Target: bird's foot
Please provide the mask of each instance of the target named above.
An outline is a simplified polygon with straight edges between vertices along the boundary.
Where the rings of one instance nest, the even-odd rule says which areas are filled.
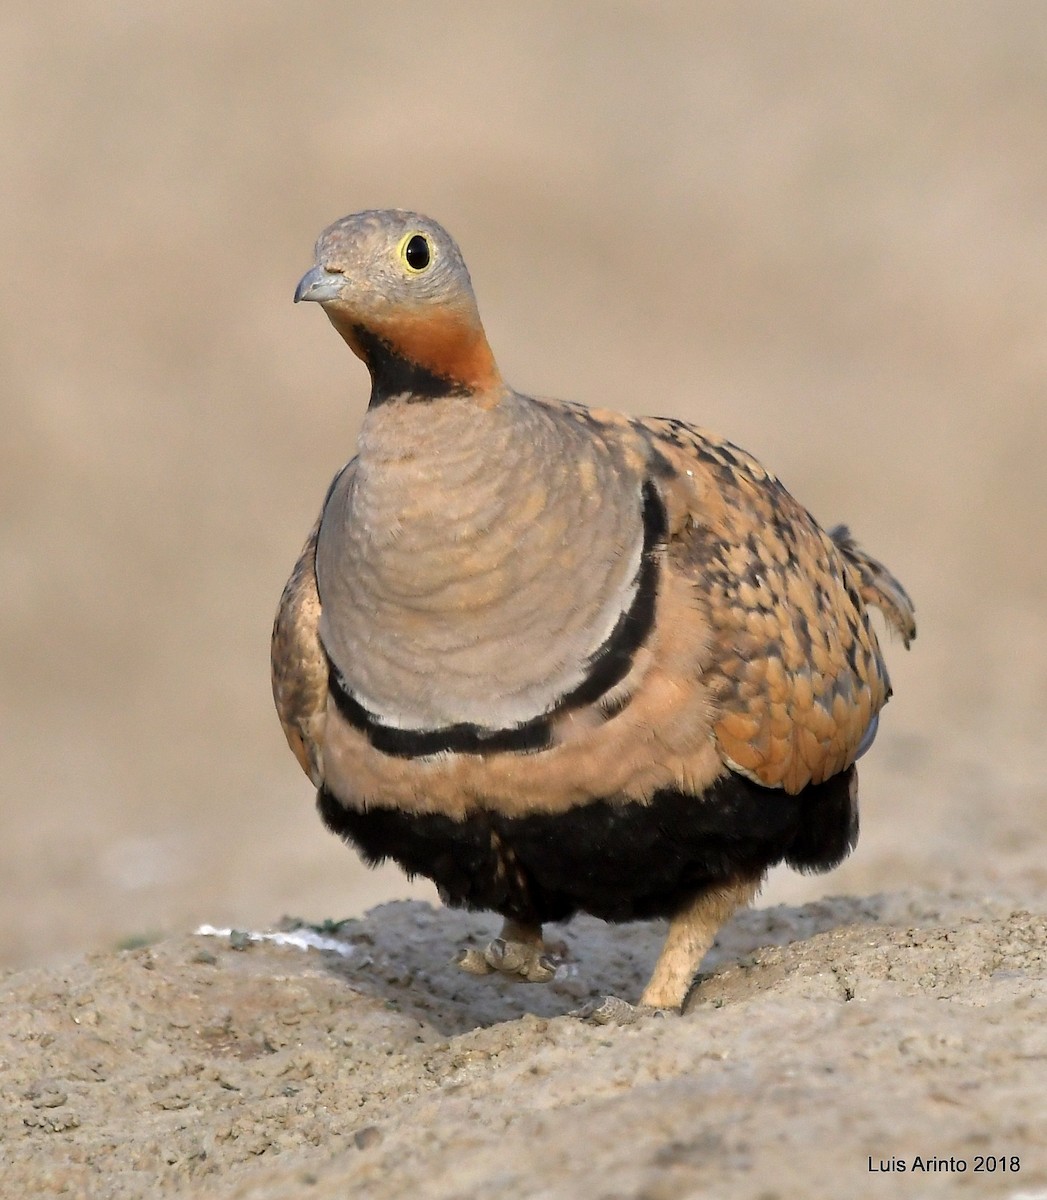
[[[592,1024],[625,1026],[633,1024],[645,1017],[653,1016],[664,1017],[668,1010],[643,1004],[634,1005],[616,996],[609,995],[583,1005],[580,1009],[573,1011],[570,1015]]]
[[[484,975],[497,972],[531,982],[547,982],[553,978],[559,964],[557,958],[549,953],[541,944],[514,941],[499,937],[492,940],[484,950],[470,947],[462,950],[456,961],[460,969],[475,975]]]

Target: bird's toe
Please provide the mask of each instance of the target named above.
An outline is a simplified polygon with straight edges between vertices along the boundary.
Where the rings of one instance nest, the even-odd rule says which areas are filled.
[[[484,950],[468,947],[460,952],[456,961],[459,968],[475,975],[483,975],[495,972],[532,982],[547,982],[553,978],[559,965],[556,957],[547,952],[541,945],[514,941],[499,937],[492,940]]]
[[[555,975],[556,965],[554,959],[539,946],[532,944],[507,940],[500,937],[491,942],[484,953],[487,963],[494,969],[506,974],[520,976],[532,982],[546,982]]]
[[[652,1016],[663,1017],[667,1010],[642,1004],[634,1005],[616,996],[609,995],[583,1005],[580,1009],[573,1011],[570,1015],[592,1024],[624,1026],[634,1024],[643,1018]]]
[[[473,975],[486,975],[491,973],[495,968],[489,964],[483,951],[474,947],[465,947],[456,955],[455,964],[462,970]]]

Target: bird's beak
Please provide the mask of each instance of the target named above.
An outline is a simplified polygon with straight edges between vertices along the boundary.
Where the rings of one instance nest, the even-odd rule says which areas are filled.
[[[338,298],[345,283],[345,278],[341,273],[331,272],[320,266],[316,266],[307,272],[298,283],[294,295],[294,302],[306,301],[327,302]]]

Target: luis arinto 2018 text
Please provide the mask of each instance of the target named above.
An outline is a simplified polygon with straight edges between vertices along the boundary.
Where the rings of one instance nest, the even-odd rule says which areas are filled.
[[[885,1158],[867,1157],[867,1168],[870,1173],[964,1173],[970,1171],[974,1173],[1018,1173],[1021,1169],[1020,1155],[990,1154],[977,1154],[969,1159],[955,1156],[916,1155],[909,1159],[895,1156]]]

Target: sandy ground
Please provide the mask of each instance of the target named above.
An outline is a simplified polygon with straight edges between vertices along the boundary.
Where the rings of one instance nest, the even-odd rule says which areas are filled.
[[[1015,896],[912,891],[749,912],[726,930],[684,1017],[646,1018],[631,1028],[592,1027],[564,1013],[609,989],[635,991],[657,948],[657,930],[641,926],[615,937],[590,919],[571,924],[559,977],[546,986],[475,980],[449,964],[454,945],[477,944],[492,934],[492,923],[408,901],[381,906],[366,918],[316,930],[334,950],[304,950],[233,937],[182,937],[119,955],[95,955],[69,968],[31,970],[5,980],[4,1107],[0,1156],[8,1195],[133,1198],[176,1195],[267,1200],[290,1196],[560,1197],[799,1196],[1047,1196],[1047,913]]]
[[[831,4],[501,5],[283,5],[260,0],[154,6],[99,0],[0,14],[0,255],[7,281],[0,308],[0,963],[9,997],[0,1010],[0,1193],[86,1196],[347,1194],[522,1195],[1022,1195],[1044,1189],[1043,898],[1047,875],[1047,403],[1047,156],[1043,154],[1047,13],[1040,3]],[[314,923],[356,917],[389,898],[436,899],[392,870],[368,874],[320,824],[270,708],[266,643],[277,595],[332,473],[349,455],[366,396],[366,378],[318,313],[289,303],[318,229],[340,214],[376,204],[422,208],[462,242],[502,372],[520,389],[699,421],[756,452],[826,524],[845,519],[916,598],[921,632],[912,654],[888,646],[895,694],[863,771],[863,837],[855,856],[828,878],[777,874],[716,952],[719,972],[690,1016],[611,1033],[559,1017],[592,987],[634,995],[657,931],[569,927],[574,974],[559,988],[502,990],[447,973],[455,943],[491,925],[422,907],[383,908],[341,931],[353,956],[191,938],[199,924],[265,930],[293,912]],[[868,1172],[866,1158],[964,1156],[965,1175]],[[1021,1173],[972,1173],[979,1153],[1020,1156]]]

